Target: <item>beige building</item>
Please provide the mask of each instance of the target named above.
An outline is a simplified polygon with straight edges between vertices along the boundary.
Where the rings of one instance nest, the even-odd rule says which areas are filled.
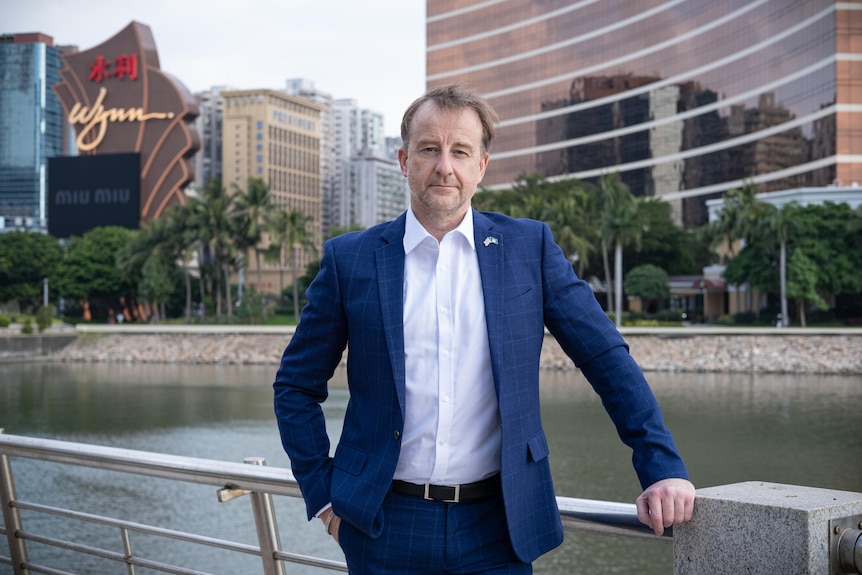
[[[297,268],[298,275],[303,275],[309,262],[320,254],[321,201],[320,138],[322,105],[275,90],[260,89],[226,91],[222,92],[223,103],[222,142],[222,183],[230,190],[235,185],[245,190],[249,178],[261,178],[269,185],[271,202],[275,209],[289,211],[298,210],[310,218],[308,229],[314,236],[317,254],[305,253],[299,258]],[[279,264],[262,262],[262,292],[279,293],[281,289],[289,287],[293,279],[287,253]],[[258,278],[254,254],[246,254],[243,281],[247,287],[255,285]]]

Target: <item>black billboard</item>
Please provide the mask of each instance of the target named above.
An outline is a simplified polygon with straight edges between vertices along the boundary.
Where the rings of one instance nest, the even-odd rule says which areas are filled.
[[[141,206],[141,170],[139,153],[122,153],[48,158],[48,233],[55,237],[62,238],[81,235],[92,228],[111,225],[134,229],[139,229]]]

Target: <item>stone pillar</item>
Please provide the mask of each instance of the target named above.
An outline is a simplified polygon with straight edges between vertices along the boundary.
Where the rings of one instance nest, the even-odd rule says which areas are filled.
[[[846,572],[833,568],[830,572],[830,546],[835,535],[835,524],[852,517],[852,527],[858,530],[862,514],[862,493],[760,482],[745,482],[698,490],[692,522],[674,526],[674,575],[815,575],[833,575]]]

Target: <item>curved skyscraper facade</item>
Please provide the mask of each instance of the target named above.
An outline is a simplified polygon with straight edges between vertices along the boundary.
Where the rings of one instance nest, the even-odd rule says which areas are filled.
[[[810,186],[862,183],[862,1],[796,0],[427,0],[427,86],[462,81],[488,97],[502,117],[484,184],[491,188],[506,188],[522,174],[537,174],[547,178],[592,180],[604,173],[618,172],[636,196],[660,196],[673,203],[678,220],[690,226],[706,221],[705,201],[751,180],[761,192]]]

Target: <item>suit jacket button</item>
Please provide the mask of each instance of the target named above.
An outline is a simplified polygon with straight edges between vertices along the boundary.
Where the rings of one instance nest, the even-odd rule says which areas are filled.
[[[401,432],[399,430],[395,430],[394,432],[394,436],[396,440],[400,440],[401,436]]]

